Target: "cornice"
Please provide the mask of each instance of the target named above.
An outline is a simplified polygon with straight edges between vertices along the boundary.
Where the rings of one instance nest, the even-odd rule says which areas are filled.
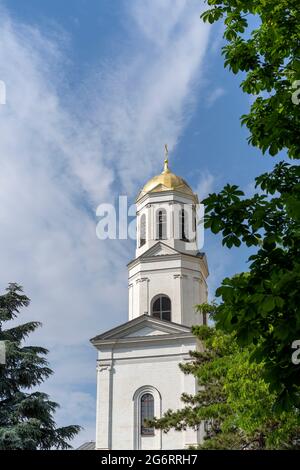
[[[134,337],[116,338],[102,339],[96,340],[98,339],[93,340],[93,344],[96,348],[100,346],[103,346],[116,349],[117,347],[121,347],[132,345],[141,345],[160,344],[164,343],[167,344],[171,342],[175,342],[179,340],[183,340],[194,339],[196,342],[195,336],[191,333],[183,333],[168,334],[164,335],[140,336]]]

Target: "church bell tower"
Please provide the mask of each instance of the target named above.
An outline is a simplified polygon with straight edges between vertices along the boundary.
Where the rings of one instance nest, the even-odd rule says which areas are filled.
[[[148,181],[141,190],[136,198],[137,230],[137,243],[135,257],[128,265],[129,293],[128,322],[94,337],[91,341],[98,352],[97,369],[97,396],[96,449],[183,449],[201,442],[203,438],[203,427],[178,431],[171,430],[167,434],[146,425],[148,419],[161,416],[169,409],[175,410],[184,406],[180,398],[183,393],[196,394],[198,384],[193,376],[182,374],[178,364],[190,360],[189,352],[201,347],[191,332],[191,325],[206,323],[206,318],[194,309],[196,305],[207,301],[207,284],[208,268],[205,254],[197,250],[197,211],[198,197],[183,179],[169,170],[167,148],[163,171]]]
[[[163,172],[147,182],[139,193],[136,200],[137,214],[137,235],[136,258],[128,264],[129,276],[129,321],[143,314],[148,314],[159,318],[188,326],[195,324],[201,324],[207,320],[201,314],[195,312],[195,305],[205,302],[207,298],[207,289],[206,280],[208,273],[206,258],[204,254],[197,251],[197,213],[198,197],[184,180],[170,171],[168,164],[168,159],[165,159]]]

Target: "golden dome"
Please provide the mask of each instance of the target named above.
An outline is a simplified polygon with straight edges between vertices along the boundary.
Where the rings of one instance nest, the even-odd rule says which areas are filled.
[[[192,196],[197,202],[197,196],[195,195],[190,187],[183,178],[180,177],[171,172],[168,166],[168,158],[164,162],[164,168],[161,174],[155,176],[148,181],[141,190],[138,195],[137,200],[144,196],[145,194],[149,193],[153,193],[167,191],[177,191],[187,195]]]

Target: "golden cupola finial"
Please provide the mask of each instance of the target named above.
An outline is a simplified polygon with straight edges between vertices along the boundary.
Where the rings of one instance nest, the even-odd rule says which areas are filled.
[[[169,173],[170,171],[168,165],[168,156],[169,152],[168,150],[168,146],[169,145],[165,144],[165,153],[164,168],[162,173],[165,174],[165,173]]]
[[[164,166],[163,170],[160,174],[155,176],[148,181],[141,190],[137,196],[137,200],[138,200],[147,194],[153,193],[157,193],[171,191],[176,191],[183,194],[193,198],[194,202],[198,202],[197,194],[194,194],[191,188],[184,179],[176,175],[170,171],[168,164],[168,155],[169,153],[167,143],[164,147],[165,153]]]

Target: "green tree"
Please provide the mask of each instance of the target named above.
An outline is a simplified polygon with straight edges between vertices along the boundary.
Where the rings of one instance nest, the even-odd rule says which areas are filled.
[[[171,429],[181,430],[187,427],[197,427],[202,422],[206,423],[206,437],[199,449],[300,449],[300,419],[299,410],[283,411],[274,414],[274,405],[276,398],[276,394],[271,392],[269,386],[263,378],[263,364],[253,364],[250,359],[253,346],[243,348],[238,345],[234,334],[224,334],[219,330],[205,326],[198,326],[193,328],[193,332],[200,340],[204,350],[191,353],[191,363],[179,365],[184,373],[193,375],[198,379],[199,391],[195,396],[182,394],[184,408],[174,411],[168,410],[161,419],[155,419],[153,423],[155,427],[167,431]]]
[[[222,234],[223,244],[228,247],[246,245],[254,251],[248,271],[224,280],[217,292],[220,302],[215,314],[216,326],[228,332],[235,331],[240,345],[259,344],[251,358],[259,362],[264,360],[267,379],[278,395],[277,405],[283,409],[299,404],[300,368],[292,363],[292,343],[300,337],[300,166],[281,162],[275,165],[273,172],[256,177],[256,187],[261,191],[248,199],[236,185],[228,185],[218,194],[210,194],[203,202],[206,207],[205,226],[213,232]],[[298,0],[279,0],[275,2],[263,0],[207,0],[210,9],[202,15],[204,20],[212,23],[219,20],[223,21],[225,27],[224,36],[227,42],[222,51],[225,59],[225,65],[234,73],[242,72],[241,88],[246,94],[257,95],[248,114],[242,116],[242,122],[249,130],[249,143],[273,156],[284,150],[291,159],[300,158],[300,102],[295,95],[295,88],[300,82],[300,10]]]
[[[21,308],[29,305],[30,301],[28,297],[24,295],[20,286],[16,284],[9,284],[5,294],[0,296],[0,341],[5,341],[6,353],[6,364],[0,364],[0,450],[44,450],[53,448],[66,449],[72,447],[67,443],[79,432],[80,427],[75,425],[57,428],[53,416],[59,405],[49,399],[47,394],[36,391],[29,393],[30,389],[39,385],[52,374],[45,357],[48,351],[42,347],[21,345],[27,336],[40,326],[40,322],[29,322],[3,330],[3,324],[15,319],[20,312]]]
[[[270,154],[274,156],[281,150],[287,150],[289,157],[297,160],[300,156],[300,106],[296,106],[300,93],[300,86],[296,85],[300,78],[300,10],[298,0],[278,0],[274,1],[262,0],[207,0],[207,4],[212,7],[201,15],[203,20],[212,23],[222,19],[225,27],[224,36],[227,42],[222,51],[225,59],[225,64],[233,73],[244,72],[241,88],[245,93],[257,96],[251,107],[250,113],[242,117],[242,123],[246,125],[250,132],[249,140],[252,145],[259,147],[264,153],[268,150]],[[256,29],[251,26],[254,22],[259,24]]]

